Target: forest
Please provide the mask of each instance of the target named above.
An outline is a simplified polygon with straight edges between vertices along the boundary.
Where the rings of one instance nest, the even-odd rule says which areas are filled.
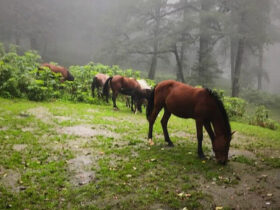
[[[0,0],[0,209],[181,209],[280,209],[280,82],[279,60],[280,50],[280,0],[275,0],[59,0]],[[153,145],[150,141],[151,119],[149,109],[155,106],[157,91],[164,80],[171,80],[171,84],[192,85],[194,90],[207,91],[217,104],[206,103],[198,97],[199,104],[206,104],[201,112],[211,117],[211,121],[206,117],[200,133],[195,113],[192,119],[185,119],[175,114],[165,113],[169,108],[165,105],[152,126],[153,134]],[[117,98],[118,110],[114,105],[114,95],[113,80],[115,76],[131,80],[144,80],[149,88],[143,106],[144,113],[140,113],[128,101],[142,92],[137,89],[130,92],[123,85]],[[110,96],[107,103],[104,97],[104,88],[98,93],[93,94],[93,83],[99,74],[106,76],[107,92]],[[216,146],[224,139],[227,162],[218,162]],[[183,106],[191,107],[193,96],[183,92],[182,98],[190,99],[183,105],[175,102],[175,110]],[[57,73],[49,65],[64,69]],[[63,75],[63,71],[72,76],[70,81]],[[205,155],[201,155],[200,146],[203,150]],[[172,139],[172,146],[168,140]]]
[[[232,96],[239,96],[243,89],[255,89],[278,93],[280,89],[277,79],[279,73],[276,53],[279,51],[279,0],[264,1],[260,0],[241,0],[237,1],[223,0],[168,0],[157,0],[153,1],[141,0],[116,0],[112,1],[94,0],[86,0],[79,2],[72,0],[58,2],[54,0],[43,1],[27,0],[11,0],[0,2],[0,25],[1,29],[0,40],[6,44],[12,43],[20,46],[23,51],[31,49],[38,51],[44,61],[54,61],[66,66],[75,65],[84,65],[92,61],[109,65],[118,65],[122,68],[138,69],[145,73],[146,77],[159,80],[171,78],[191,84],[213,87],[218,86],[228,90],[228,94]],[[221,83],[219,78],[223,78]]]

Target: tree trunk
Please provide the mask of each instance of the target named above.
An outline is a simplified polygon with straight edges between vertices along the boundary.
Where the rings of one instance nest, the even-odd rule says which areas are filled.
[[[207,64],[207,59],[209,59],[210,50],[209,49],[210,39],[211,39],[208,28],[210,24],[209,20],[206,16],[205,18],[205,13],[209,11],[211,6],[209,0],[201,0],[201,4],[200,21],[200,33],[199,48],[199,52],[198,77],[198,82],[202,85],[206,84],[207,80],[207,67],[206,62]]]
[[[257,78],[258,76],[258,90],[261,90],[262,89],[262,85],[263,71],[263,46],[262,44],[259,48],[259,52],[258,61],[259,65],[258,72]]]
[[[185,25],[184,28],[184,29],[182,33],[182,44],[180,52],[180,62],[182,66],[182,73],[184,72],[185,68],[185,51],[187,48],[187,41],[186,43],[187,39],[186,37],[187,29]],[[183,22],[186,23],[188,22],[188,12],[187,7],[189,2],[187,1],[189,0],[184,0],[184,4],[183,17]],[[187,72],[187,76],[189,73],[190,72]]]
[[[30,45],[32,50],[38,50],[38,46],[37,39],[34,37],[30,37]]]
[[[237,52],[236,45],[237,45],[236,41],[233,37],[229,38],[231,39],[230,42],[230,57],[231,73],[231,86],[233,86],[233,81],[235,68],[236,56]]]
[[[244,51],[244,47],[245,43],[244,38],[240,38],[238,42],[238,45],[236,59],[234,73],[232,88],[232,97],[237,97],[239,96],[240,86],[240,76],[242,64],[243,57]]]
[[[174,51],[173,52],[175,56],[177,65],[177,80],[182,82],[185,83],[183,72],[182,58],[181,60],[180,57],[178,53],[177,47],[175,44],[174,49]]]
[[[153,79],[155,78],[155,74],[157,65],[157,51],[154,51],[152,58],[152,60],[148,76],[149,79]]]
[[[153,46],[153,52],[151,64],[150,69],[148,74],[148,78],[150,79],[154,79],[155,77],[156,70],[157,66],[158,53],[159,41],[159,37],[160,21],[160,10],[161,6],[159,4],[157,9],[156,7],[155,16],[155,27],[154,31]]]
[[[18,46],[20,46],[20,36],[19,32],[15,32],[15,44]]]

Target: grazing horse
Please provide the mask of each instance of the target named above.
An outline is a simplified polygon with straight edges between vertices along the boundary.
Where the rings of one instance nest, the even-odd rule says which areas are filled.
[[[56,66],[52,64],[48,63],[44,63],[40,65],[39,69],[42,69],[42,67],[47,67],[53,72],[57,73],[61,73],[61,74],[63,77],[64,78],[60,81],[63,82],[66,80],[70,81],[74,81],[74,78],[70,72],[65,68],[61,66]]]
[[[145,107],[147,105],[147,101],[146,97],[139,99],[141,101],[137,102],[139,103],[138,108],[137,105],[134,100],[134,105],[132,100],[132,98],[130,102],[130,98],[128,95],[126,98],[126,106],[131,107],[135,106],[135,113],[138,109],[140,113],[141,111],[142,113],[142,109],[141,107],[144,103]],[[147,84],[146,80],[142,79],[138,79],[137,81],[140,85],[141,89],[142,92],[146,91],[148,95],[149,92],[151,92],[151,87]],[[133,107],[132,109],[134,109]]]
[[[169,146],[173,146],[173,144],[169,137],[167,126],[168,121],[171,115],[172,114],[182,118],[193,118],[196,122],[196,126],[198,145],[198,154],[200,158],[205,158],[202,148],[203,132],[203,125],[211,138],[212,146],[216,159],[219,163],[226,164],[232,135],[228,117],[222,102],[216,94],[209,89],[201,88],[197,88],[172,80],[168,80],[158,83],[157,85],[152,91],[148,103],[146,115],[149,122],[149,131],[148,135],[149,143],[153,145],[152,137],[153,125],[158,114],[163,107],[164,109],[164,114],[161,120],[161,122],[165,140]]]
[[[106,100],[108,103],[109,91],[109,85],[110,85],[112,92],[112,97],[113,105],[114,109],[118,109],[117,105],[116,104],[116,99],[119,93],[126,95],[131,96],[132,100],[132,105],[134,100],[137,102],[139,102],[141,98],[146,97],[146,92],[141,90],[141,87],[137,80],[133,78],[124,77],[124,76],[117,75],[113,77],[109,77],[106,81],[103,88],[103,95],[106,96]],[[132,106],[130,110],[134,111]],[[139,105],[139,103],[137,103],[137,108]]]
[[[139,80],[137,80],[141,87],[141,91],[143,92],[147,92],[143,94],[147,95],[150,95],[151,91],[151,86],[148,85],[146,81],[147,80],[141,79]],[[141,113],[141,105],[145,104],[143,105],[146,106],[147,104],[147,98],[145,97],[143,98],[141,98],[139,104],[140,104],[140,108],[139,106],[140,110],[139,110]]]
[[[109,77],[108,75],[100,73],[99,73],[95,75],[92,82],[91,87],[92,93],[92,97],[94,97],[94,92],[95,88],[97,89],[97,93],[98,97],[101,97],[102,96],[102,92],[99,90],[104,88],[103,87],[106,81]]]

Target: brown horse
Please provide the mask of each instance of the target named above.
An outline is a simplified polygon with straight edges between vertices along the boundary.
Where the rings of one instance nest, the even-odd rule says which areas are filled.
[[[167,80],[159,83],[157,85],[153,90],[149,99],[146,116],[149,122],[149,131],[148,136],[150,144],[153,145],[152,137],[153,125],[156,118],[161,109],[164,108],[164,114],[161,120],[162,127],[165,139],[169,146],[173,146],[173,144],[169,137],[167,126],[168,121],[171,115],[172,114],[182,118],[191,118],[195,119],[196,123],[198,146],[198,154],[201,159],[205,157],[202,149],[203,131],[203,126],[204,126],[210,137],[215,155],[216,159],[219,163],[225,164],[228,159],[228,152],[232,135],[228,117],[222,102],[216,94],[209,89],[201,88],[195,88],[179,82],[171,80]]]
[[[39,69],[42,69],[42,67],[47,67],[53,72],[57,73],[61,73],[61,74],[63,78],[61,81],[62,82],[64,82],[66,80],[70,81],[74,81],[74,78],[70,72],[64,67],[60,66],[56,66],[52,64],[48,63],[44,63],[40,65]]]
[[[102,92],[99,90],[104,88],[103,87],[106,81],[109,77],[108,75],[100,73],[99,73],[95,75],[92,82],[91,87],[92,93],[92,97],[94,97],[94,92],[96,87],[97,91],[98,98],[102,96]]]
[[[131,96],[132,102],[133,105],[133,101],[140,102],[140,98],[147,97],[146,91],[141,90],[141,87],[137,80],[133,78],[124,77],[124,76],[117,75],[113,77],[109,77],[106,81],[103,88],[103,95],[106,96],[106,100],[108,103],[109,91],[109,84],[112,90],[112,97],[113,105],[114,109],[118,109],[117,105],[116,104],[116,99],[119,93],[126,95]],[[134,111],[132,105],[130,110]],[[137,107],[139,107],[140,103],[137,103]]]

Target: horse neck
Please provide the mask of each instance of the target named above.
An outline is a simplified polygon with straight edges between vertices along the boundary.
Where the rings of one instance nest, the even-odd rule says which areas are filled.
[[[212,123],[215,135],[215,136],[219,136],[223,135],[225,136],[227,131],[226,130],[225,124],[225,120],[220,113],[216,114],[215,113],[215,117],[213,117]]]

